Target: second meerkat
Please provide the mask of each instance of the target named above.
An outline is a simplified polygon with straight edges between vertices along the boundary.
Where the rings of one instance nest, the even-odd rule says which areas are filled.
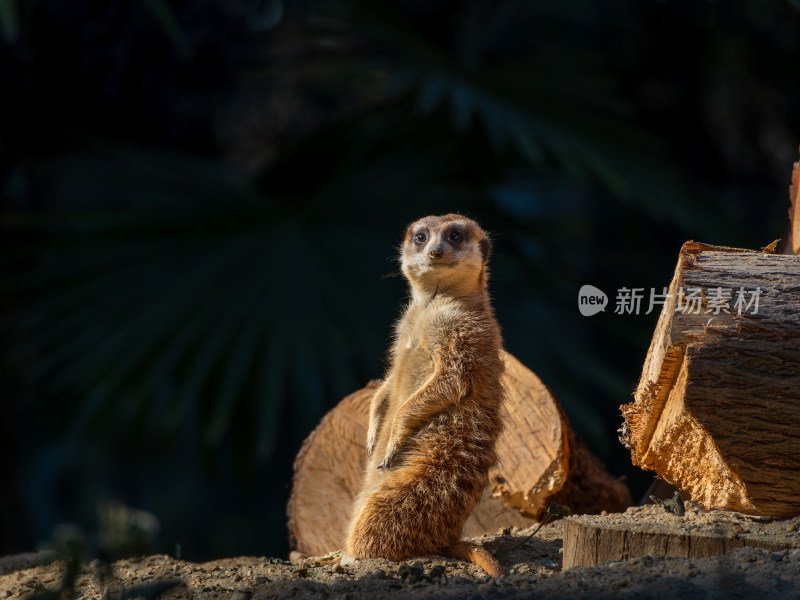
[[[497,578],[503,569],[484,548],[460,541],[463,526],[488,484],[488,472],[497,460],[495,446],[502,429],[500,410],[503,402],[501,336],[487,293],[487,265],[491,246],[488,236],[477,223],[458,214],[424,217],[408,227],[400,254],[402,270],[410,285],[411,301],[396,326],[390,367],[371,404],[367,447],[368,463],[362,489],[355,502],[344,551],[355,557],[400,560],[423,555],[439,554],[472,561]]]

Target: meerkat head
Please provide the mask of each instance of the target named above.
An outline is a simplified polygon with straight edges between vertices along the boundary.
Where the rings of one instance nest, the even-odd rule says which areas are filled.
[[[486,232],[475,222],[456,213],[442,216],[428,216],[413,223],[407,228],[401,251],[402,271],[415,291],[432,293],[473,294],[483,289],[486,278],[486,267],[491,249],[491,243]]]

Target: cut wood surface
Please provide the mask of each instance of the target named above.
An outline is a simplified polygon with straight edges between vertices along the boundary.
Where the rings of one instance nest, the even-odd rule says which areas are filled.
[[[648,352],[634,402],[620,407],[625,420],[622,438],[631,451],[633,464],[653,471],[706,507],[734,510],[750,514],[789,516],[800,514],[800,294],[800,256],[779,255],[687,242],[681,250],[679,261]],[[735,305],[740,289],[748,301],[751,293],[759,290],[757,313],[752,305],[740,314]],[[699,315],[689,308],[688,296],[695,289],[701,289]],[[719,290],[731,292],[728,308],[717,311]]]
[[[505,429],[498,443],[499,463],[490,474],[490,483],[481,502],[465,525],[464,537],[473,537],[509,526],[526,527],[540,518],[552,500],[571,506],[575,512],[599,512],[603,510],[622,510],[630,504],[628,490],[619,479],[612,477],[572,431],[558,401],[540,379],[510,354],[504,353],[506,369],[504,380],[508,397],[504,410]],[[370,401],[378,383],[373,381],[369,386],[348,396],[327,414],[303,444],[295,462],[293,485],[288,507],[290,542],[293,549],[311,555],[321,555],[341,548],[353,500],[360,484],[366,459],[365,446]]]
[[[718,511],[696,513],[689,511],[683,518],[667,513],[657,505],[629,508],[627,513],[602,516],[578,516],[565,519],[563,525],[563,568],[594,565],[646,556],[678,556],[688,558],[697,558],[720,555],[745,546],[767,549],[773,552],[800,547],[799,518],[777,522],[769,518],[748,517],[742,514]]]

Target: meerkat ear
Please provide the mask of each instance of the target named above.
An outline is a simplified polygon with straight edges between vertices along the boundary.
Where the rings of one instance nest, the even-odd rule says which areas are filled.
[[[479,244],[484,264],[487,262],[491,252],[491,243],[488,237],[484,237],[480,240]]]

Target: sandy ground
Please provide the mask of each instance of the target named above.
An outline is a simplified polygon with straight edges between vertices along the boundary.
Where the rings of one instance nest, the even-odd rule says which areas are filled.
[[[72,597],[83,599],[150,597],[161,583],[175,583],[160,599],[255,600],[279,598],[356,600],[363,598],[455,598],[470,600],[486,598],[588,599],[597,597],[708,599],[800,599],[800,549],[778,551],[744,548],[722,556],[699,559],[649,556],[586,568],[575,568],[561,572],[561,522],[546,525],[531,541],[523,542],[532,530],[505,530],[479,539],[502,561],[508,576],[493,580],[473,565],[440,557],[427,557],[400,563],[381,560],[365,560],[346,565],[324,564],[320,558],[313,558],[294,564],[276,558],[242,557],[195,564],[160,555],[116,562],[112,566],[113,576],[101,584],[98,564],[84,565]],[[0,600],[23,598],[33,593],[58,588],[64,568],[61,563],[35,567],[36,555],[29,554],[0,558]],[[777,522],[738,515],[707,513],[682,519],[648,508],[621,515],[594,516],[609,523],[655,519],[666,520],[676,527],[720,527],[720,523],[758,533],[760,528],[780,528],[781,534],[796,535],[799,519]]]

